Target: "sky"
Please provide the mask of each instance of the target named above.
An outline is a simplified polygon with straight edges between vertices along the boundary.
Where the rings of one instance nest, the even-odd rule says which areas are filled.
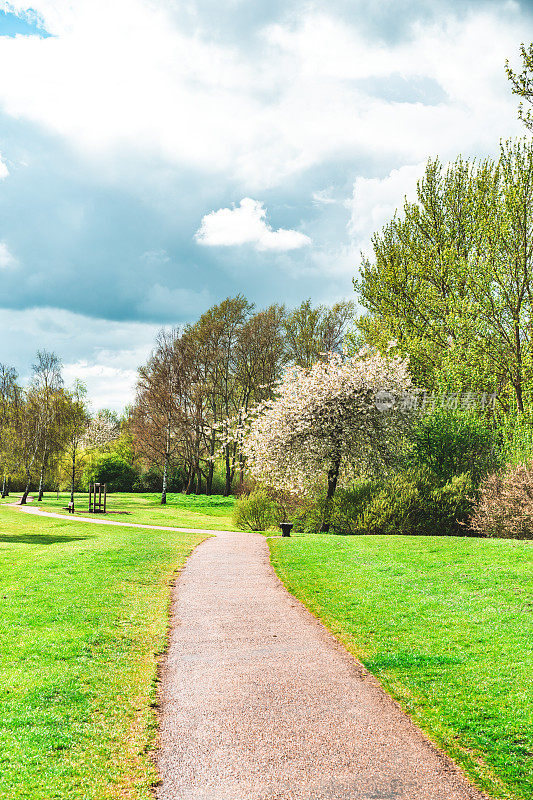
[[[323,304],[354,296],[352,283],[373,236],[413,194],[428,158],[484,157],[497,155],[500,139],[525,135],[504,70],[506,57],[518,67],[519,43],[533,41],[533,0],[327,0],[41,0],[0,3],[0,361],[15,366],[26,379],[37,348],[53,349],[63,360],[66,383],[80,377],[87,385],[93,408],[121,409],[132,400],[137,367],[147,358],[159,328],[193,321],[212,304],[242,292],[260,308],[274,302],[296,305],[308,297]]]

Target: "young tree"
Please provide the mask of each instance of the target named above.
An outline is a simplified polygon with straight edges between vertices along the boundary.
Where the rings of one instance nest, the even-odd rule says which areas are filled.
[[[70,479],[70,501],[74,504],[74,494],[78,478],[77,468],[80,455],[84,448],[90,419],[85,400],[87,392],[85,387],[81,382],[77,381],[72,391],[62,393],[62,407],[60,412],[65,445],[65,452],[69,463]]]
[[[3,499],[9,492],[9,475],[16,470],[15,455],[15,424],[18,408],[21,398],[21,391],[17,381],[17,374],[15,369],[4,364],[0,364],[0,460],[2,471],[2,486],[1,495]]]
[[[302,492],[314,485],[320,476],[324,477],[327,488],[326,501],[332,500],[344,468],[356,463],[361,467],[372,468],[391,460],[399,430],[400,410],[392,408],[383,411],[376,399],[379,392],[388,392],[398,397],[410,388],[410,379],[405,362],[397,358],[390,359],[377,355],[369,357],[361,354],[345,361],[337,354],[330,354],[327,360],[316,362],[308,371],[296,366],[288,371],[278,386],[276,397],[260,405],[253,415],[244,436],[244,450],[251,473],[260,481],[275,488]],[[326,517],[323,529],[328,530],[328,521]]]
[[[155,351],[146,365],[139,369],[135,404],[131,418],[131,427],[137,451],[151,462],[158,465],[162,472],[162,485],[161,504],[166,504],[167,486],[170,463],[181,443],[179,432],[183,430],[184,414],[183,400],[186,386],[187,363],[185,361],[185,350],[179,348],[180,334],[177,330],[166,332],[162,330],[158,336]]]
[[[34,477],[39,452],[42,447],[43,437],[42,418],[39,399],[34,388],[26,393],[22,400],[18,405],[14,422],[15,457],[24,477],[25,487],[20,501],[20,505],[26,504]]]
[[[32,387],[35,394],[40,416],[41,438],[39,457],[39,484],[37,501],[42,501],[44,489],[44,478],[50,458],[61,445],[59,410],[60,408],[59,393],[63,383],[61,372],[61,362],[56,355],[45,350],[38,350],[36,363],[32,365],[33,373]]]

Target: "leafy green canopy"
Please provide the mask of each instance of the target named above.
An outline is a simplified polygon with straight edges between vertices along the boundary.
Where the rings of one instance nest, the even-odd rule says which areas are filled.
[[[350,339],[354,347],[369,343],[383,353],[392,339],[396,341],[400,355],[408,357],[415,384],[431,389],[497,390],[504,403],[522,410],[533,381],[531,329],[533,279],[533,147],[531,142],[519,140],[502,143],[499,160],[478,162],[459,158],[445,168],[438,159],[429,161],[424,175],[417,187],[417,203],[405,202],[402,215],[397,215],[373,239],[374,258],[363,260],[361,275],[353,283],[367,314],[360,316]]]

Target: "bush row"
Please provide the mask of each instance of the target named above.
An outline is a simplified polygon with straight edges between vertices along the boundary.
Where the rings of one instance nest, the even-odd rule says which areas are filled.
[[[317,495],[294,502],[289,517],[296,531],[319,532],[326,521],[330,532],[343,535],[356,534],[466,535],[533,538],[533,465],[505,469],[509,448],[509,439],[504,428],[485,418],[469,412],[439,410],[417,420],[405,437],[403,458],[398,469],[388,476],[364,478],[338,491],[328,504],[324,496]],[[235,522],[239,527],[265,531],[287,518],[287,507],[275,496],[261,488],[240,499],[235,508]]]

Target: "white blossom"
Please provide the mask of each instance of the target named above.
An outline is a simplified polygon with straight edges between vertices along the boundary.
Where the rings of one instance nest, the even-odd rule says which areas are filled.
[[[326,476],[336,483],[343,470],[355,462],[363,468],[393,450],[400,429],[402,410],[400,402],[382,412],[374,401],[378,392],[386,391],[398,399],[412,386],[406,361],[396,357],[384,357],[378,354],[370,355],[366,351],[344,361],[338,354],[329,354],[326,360],[317,363],[308,370],[295,367],[288,371],[278,386],[275,398],[258,406],[243,428],[243,448],[251,474],[263,483],[301,493]]]

